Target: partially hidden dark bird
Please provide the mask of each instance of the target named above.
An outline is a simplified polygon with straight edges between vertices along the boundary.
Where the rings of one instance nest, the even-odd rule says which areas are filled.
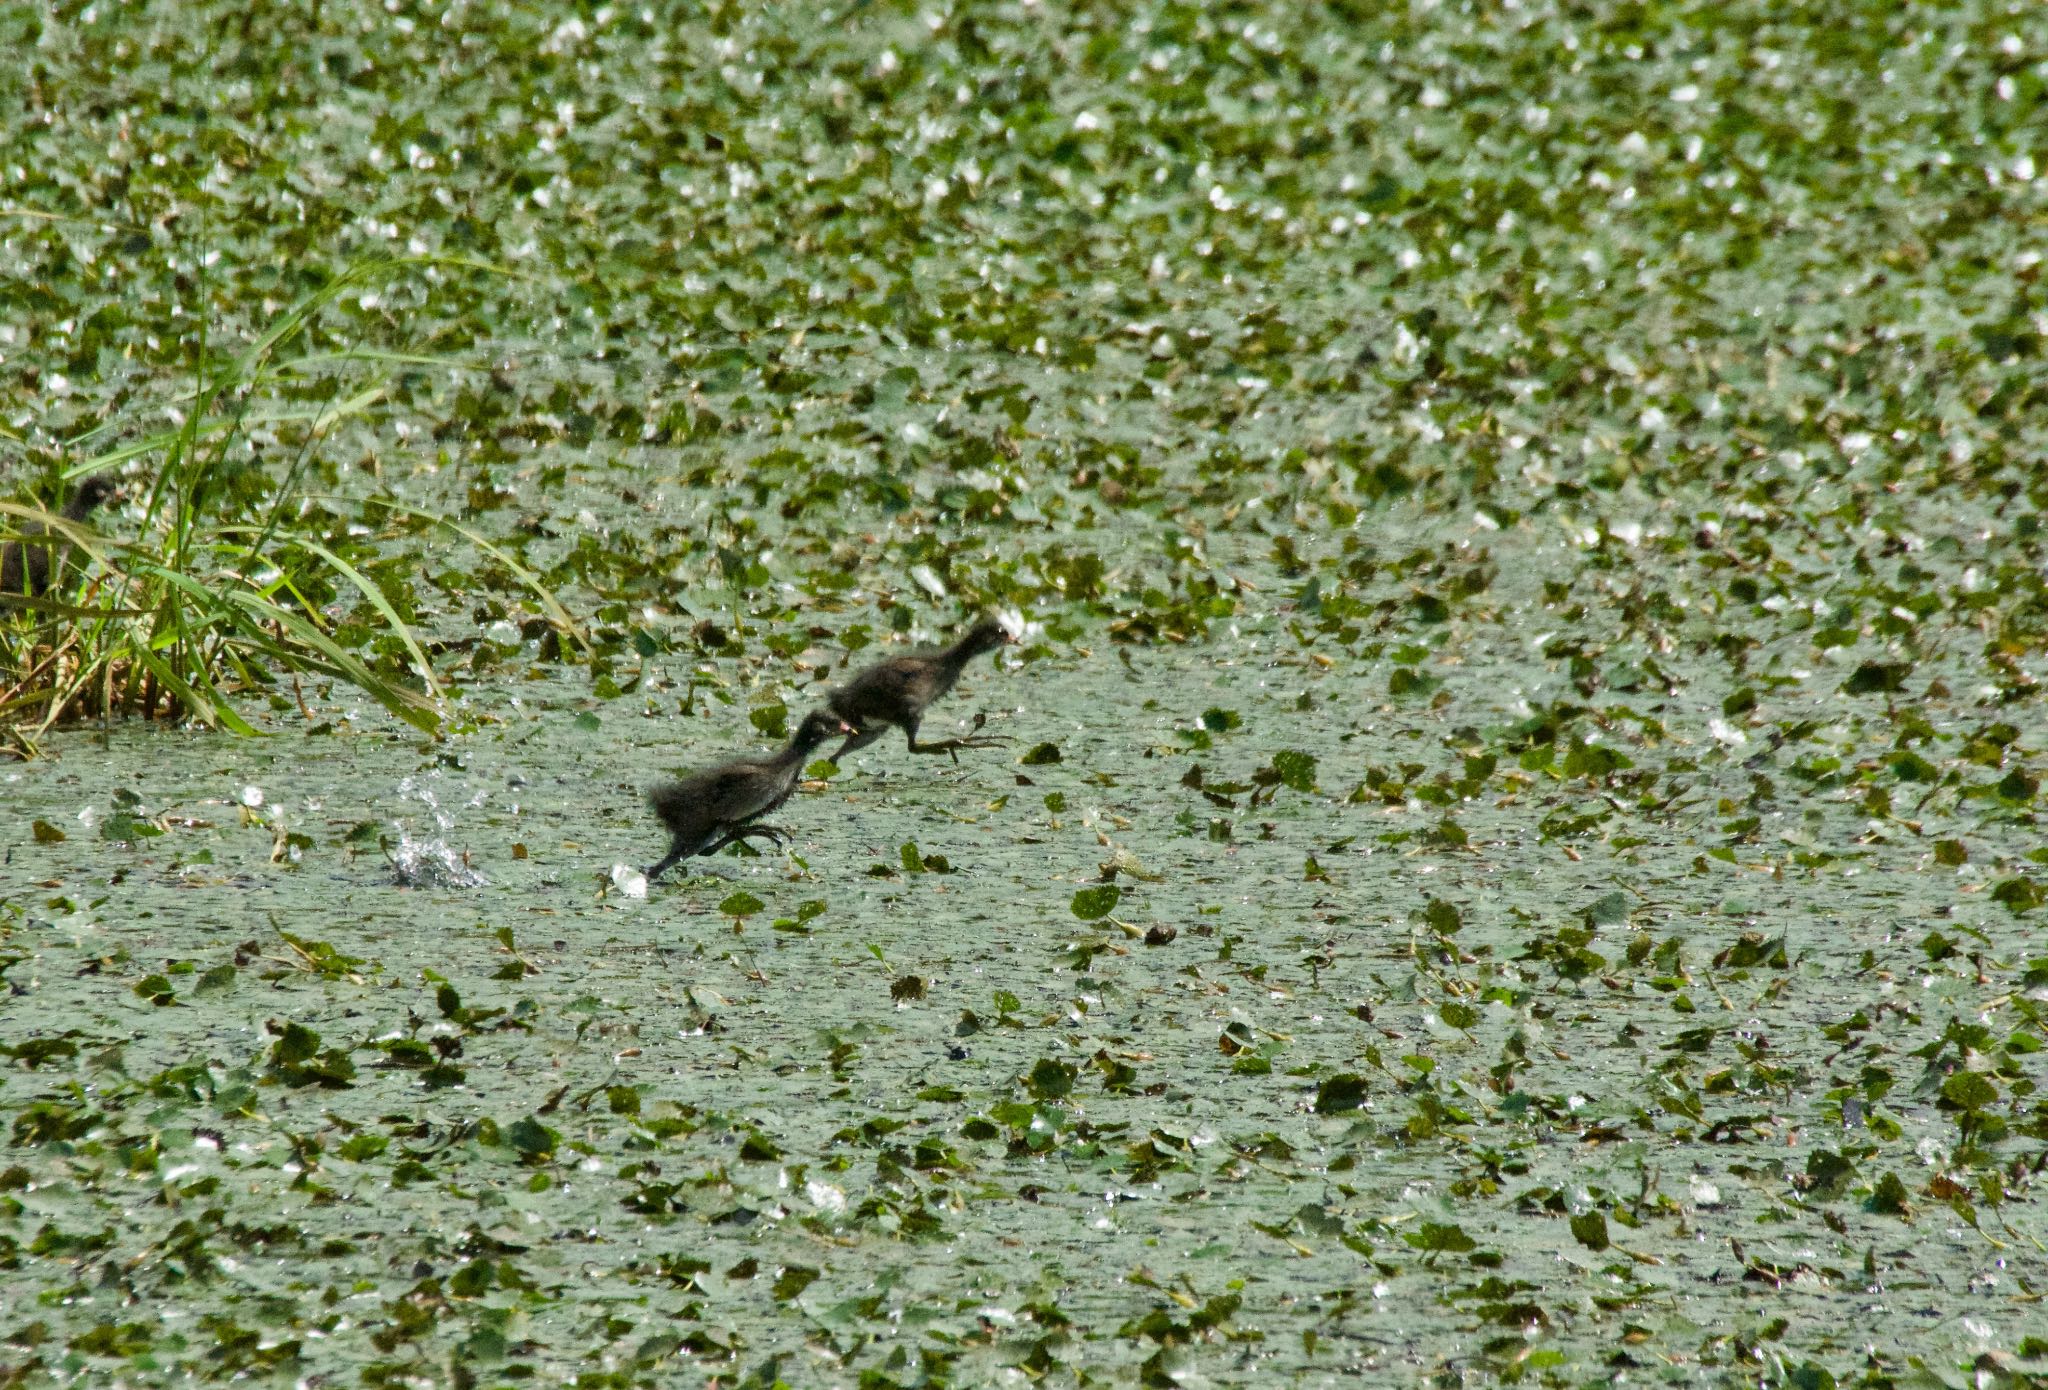
[[[741,758],[658,785],[650,793],[651,806],[673,837],[668,855],[645,872],[650,883],[684,857],[712,854],[733,842],[759,836],[780,844],[790,838],[785,830],[749,823],[779,807],[794,791],[805,759],[832,736],[853,732],[851,725],[823,710],[808,713],[785,749],[767,758]]]
[[[827,709],[855,728],[853,733],[832,756],[835,762],[879,739],[891,726],[905,731],[910,753],[948,753],[957,762],[958,749],[991,746],[1008,740],[996,735],[970,735],[920,744],[918,737],[919,722],[930,705],[953,689],[968,664],[977,657],[1015,640],[1001,623],[991,618],[979,621],[952,645],[937,651],[893,656],[864,670],[826,696]]]
[[[39,597],[50,588],[54,577],[59,578],[70,548],[69,543],[60,539],[30,541],[10,541],[0,548],[0,595]],[[99,506],[116,493],[116,481],[108,475],[97,475],[83,480],[58,515],[70,523],[81,523]],[[43,528],[24,527],[24,534],[43,534]]]

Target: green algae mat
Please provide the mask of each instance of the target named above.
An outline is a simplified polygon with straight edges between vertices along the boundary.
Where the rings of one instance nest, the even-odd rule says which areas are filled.
[[[222,407],[221,523],[274,516],[367,581],[301,595],[308,618],[378,675],[441,688],[438,734],[403,725],[350,685],[248,669],[227,682],[259,738],[137,719],[43,736],[37,759],[0,764],[0,1386],[1690,1385],[2012,1387],[2047,1377],[2048,843],[2040,828],[2048,632],[2048,11],[2000,4],[893,5],[104,4],[0,8],[0,445],[10,499],[100,455],[144,478],[206,379],[309,301],[319,312]],[[912,758],[893,735],[808,779],[776,817],[793,843],[640,882],[665,845],[643,795],[661,775],[778,744],[831,683],[991,610],[1030,624],[926,718],[925,737],[1002,734],[1003,746]],[[113,542],[154,544],[133,506],[95,519]]]

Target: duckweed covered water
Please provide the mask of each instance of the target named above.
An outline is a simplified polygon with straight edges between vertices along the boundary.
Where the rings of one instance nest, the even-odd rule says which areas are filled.
[[[30,121],[7,133],[5,366],[24,471],[151,430],[175,402],[195,323],[231,341],[364,252],[458,255],[503,271],[431,265],[322,317],[322,347],[273,383],[281,402],[381,389],[382,406],[310,441],[287,422],[248,435],[248,496],[310,450],[308,525],[415,622],[456,697],[440,740],[391,724],[342,687],[250,691],[263,740],[127,725],[51,739],[44,760],[2,768],[0,1373],[7,1381],[753,1385],[1535,1383],[2016,1384],[2042,1373],[2042,848],[2041,185],[2032,167],[2048,25],[2002,7],[1325,9],[1032,5],[805,14],[332,7],[268,16],[189,6],[14,16]],[[641,793],[659,774],[778,741],[833,678],[984,607],[1018,607],[1043,627],[970,677],[924,726],[940,737],[982,712],[1009,748],[914,759],[887,737],[778,811],[790,855],[730,854],[637,898],[613,871],[662,851]],[[556,589],[581,626],[563,633],[507,565],[417,525],[405,507],[456,513]],[[438,840],[449,874],[400,881],[392,862]]]

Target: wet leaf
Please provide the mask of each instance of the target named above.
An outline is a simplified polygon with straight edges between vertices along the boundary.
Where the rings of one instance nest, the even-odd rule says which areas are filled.
[[[814,1268],[798,1265],[791,1265],[782,1267],[772,1286],[772,1296],[779,1302],[788,1302],[796,1298],[819,1277],[820,1271]]]
[[[1598,898],[1584,909],[1581,915],[1586,927],[1596,927],[1624,924],[1629,920],[1631,902],[1628,895],[1619,890],[1612,890]]]
[[[1885,1172],[1873,1187],[1865,1205],[1866,1209],[1876,1214],[1897,1216],[1906,1218],[1911,1216],[1911,1205],[1905,1186],[1894,1172]]]
[[[743,888],[728,895],[719,902],[718,909],[722,915],[739,919],[753,915],[761,911],[766,905],[763,901]]]
[[[561,1140],[560,1133],[530,1116],[514,1122],[503,1131],[504,1141],[517,1152],[522,1163],[537,1164],[551,1161]]]
[[[2014,915],[2026,913],[2048,901],[2048,891],[2032,879],[2022,876],[2016,876],[2001,881],[1994,885],[1990,893],[1991,899],[2006,907]]]
[[[1039,1059],[1025,1078],[1025,1087],[1035,1099],[1042,1101],[1055,1101],[1066,1097],[1072,1090],[1078,1071],[1073,1065],[1050,1059]]]
[[[787,718],[788,710],[785,704],[779,701],[772,704],[756,707],[749,711],[749,722],[765,737],[779,742],[788,738]]]
[[[1329,1077],[1319,1084],[1314,1101],[1314,1110],[1320,1114],[1338,1114],[1356,1110],[1362,1107],[1367,1097],[1366,1081],[1358,1075],[1345,1073]]]
[[[1981,1073],[1965,1071],[1952,1074],[1943,1081],[1940,1098],[1946,1107],[1969,1112],[1979,1111],[1997,1103],[2000,1098],[1998,1088]]]
[[[269,1050],[266,1077],[292,1087],[317,1086],[333,1089],[347,1089],[357,1072],[345,1049],[323,1046],[320,1034],[295,1022],[285,1024],[272,1019],[265,1027],[276,1039]]]
[[[140,840],[158,837],[165,833],[163,827],[155,822],[124,811],[116,811],[100,823],[99,835],[102,840],[117,843],[132,843]]]
[[[1477,1249],[1476,1243],[1458,1225],[1423,1222],[1416,1231],[1403,1234],[1404,1241],[1415,1249],[1432,1253],[1465,1253]],[[1604,1232],[1604,1220],[1601,1227]]]
[[[1122,896],[1121,889],[1112,883],[1078,890],[1073,896],[1070,907],[1074,917],[1084,921],[1095,921],[1106,917],[1115,910]]]
[[[1843,684],[1843,690],[1850,695],[1877,693],[1896,693],[1902,689],[1913,668],[1911,663],[1885,663],[1867,662],[1858,666]]]

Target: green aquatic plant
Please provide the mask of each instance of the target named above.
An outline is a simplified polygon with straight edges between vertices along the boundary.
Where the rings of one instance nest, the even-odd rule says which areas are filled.
[[[194,313],[237,348],[352,257],[403,244],[517,264],[524,276],[405,271],[322,308],[249,417],[377,396],[322,431],[291,489],[215,519],[306,532],[382,592],[452,693],[435,747],[337,680],[361,715],[344,738],[173,739],[127,720],[105,750],[1,777],[0,995],[0,1360],[19,1381],[560,1384],[1311,1384],[1895,1386],[2039,1378],[2045,1038],[2042,660],[2048,605],[2039,145],[2041,23],[2014,5],[1278,6],[432,7],[341,3],[259,12],[196,4],[11,7],[27,117],[0,128],[0,464],[7,498],[67,499],[58,473],[164,424],[135,423],[191,374]],[[788,734],[831,686],[982,611],[1016,607],[1044,625],[973,682],[1015,749],[909,773],[885,738],[800,817],[823,853],[643,900],[590,880],[647,832],[641,794],[671,752]],[[493,885],[379,891],[391,785],[432,767]],[[345,576],[305,556],[324,630],[379,675],[426,693],[411,651]],[[225,463],[286,480],[310,421],[247,426]],[[294,712],[284,676],[231,694],[243,718]],[[77,546],[63,603],[112,572]],[[143,499],[129,507],[88,529],[132,539]],[[219,260],[182,254],[203,219]]]
[[[194,346],[193,382],[164,405],[176,427],[89,454],[104,425],[66,441],[64,477],[75,481],[127,476],[131,503],[99,527],[18,504],[0,504],[0,541],[59,539],[75,556],[46,593],[9,595],[0,616],[0,739],[19,754],[59,722],[115,715],[194,720],[238,733],[254,732],[237,703],[260,691],[281,707],[307,709],[302,677],[349,685],[416,728],[431,732],[441,724],[443,686],[407,615],[416,602],[407,568],[353,540],[347,505],[307,495],[301,486],[322,443],[339,425],[371,411],[390,389],[388,377],[362,381],[317,370],[335,361],[331,354],[283,355],[308,334],[323,308],[412,267],[460,263],[412,258],[359,261],[294,303],[238,354],[219,354],[203,331]],[[538,591],[553,623],[573,633],[567,614],[529,573],[456,521],[430,519],[482,545]],[[340,355],[344,368],[392,368],[395,355],[368,350]],[[254,443],[256,436],[290,447],[281,465],[267,467]],[[407,368],[449,364],[421,354],[406,354]]]

